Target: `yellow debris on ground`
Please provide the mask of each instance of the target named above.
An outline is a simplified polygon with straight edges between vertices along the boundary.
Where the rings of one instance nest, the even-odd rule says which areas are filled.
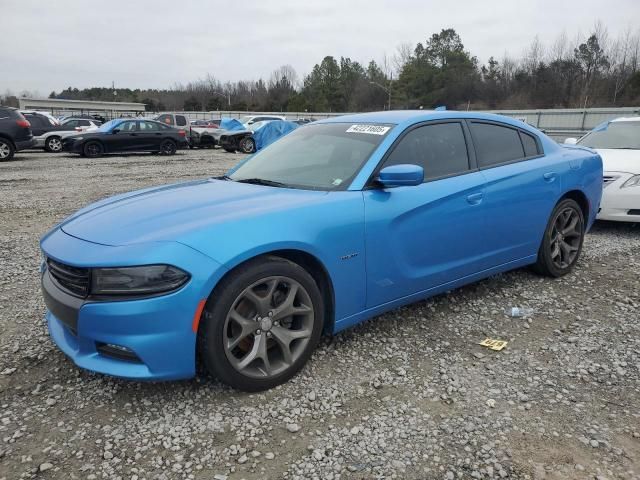
[[[509,342],[505,341],[488,338],[486,338],[486,339],[479,343],[479,345],[484,346],[493,350],[498,351],[502,350],[507,344]]]

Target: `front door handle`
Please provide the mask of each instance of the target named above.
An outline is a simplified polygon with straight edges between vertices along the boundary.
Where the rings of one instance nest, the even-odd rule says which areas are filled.
[[[551,182],[553,182],[556,178],[557,174],[554,172],[545,172],[543,176],[544,180],[550,183]]]
[[[483,198],[483,194],[482,192],[478,192],[478,193],[471,194],[466,197],[468,203],[472,205],[475,205],[480,204]]]

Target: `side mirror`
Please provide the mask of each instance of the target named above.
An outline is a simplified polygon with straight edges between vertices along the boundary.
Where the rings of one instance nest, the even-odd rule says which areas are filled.
[[[112,134],[116,134],[120,132],[120,129],[116,128],[111,131]]]
[[[420,185],[424,180],[424,172],[423,167],[411,164],[402,164],[385,167],[379,173],[377,180],[380,183],[385,187],[410,186]]]
[[[571,145],[576,145],[578,140],[576,139],[578,138],[569,137],[564,140],[564,144]]]

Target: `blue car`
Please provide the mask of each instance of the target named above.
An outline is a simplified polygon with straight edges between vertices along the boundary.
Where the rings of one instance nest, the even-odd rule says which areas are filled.
[[[198,358],[212,375],[237,389],[252,391],[266,390],[291,378],[307,361],[323,332],[333,334],[389,310],[509,270],[530,265],[540,273],[554,278],[569,273],[579,259],[584,236],[595,220],[602,192],[602,162],[597,153],[587,148],[560,146],[529,125],[506,117],[472,112],[432,111],[395,111],[338,117],[303,126],[240,163],[225,176],[130,192],[94,203],[67,218],[43,237],[42,289],[48,310],[45,317],[53,340],[80,368],[131,379],[164,380],[194,377]]]

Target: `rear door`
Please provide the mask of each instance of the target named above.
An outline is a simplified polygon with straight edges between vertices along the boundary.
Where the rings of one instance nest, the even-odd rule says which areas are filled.
[[[400,138],[380,167],[398,164],[415,164],[423,166],[425,174],[424,183],[418,186],[399,187],[386,189],[374,188],[364,191],[366,227],[367,307],[372,307],[432,288],[478,272],[481,268],[484,245],[482,239],[485,227],[485,218],[483,201],[484,177],[477,169],[465,121],[456,120],[424,124],[411,129]]]
[[[139,121],[138,124],[139,130],[138,134],[140,137],[140,148],[147,150],[153,150],[151,151],[159,150],[162,138],[161,125],[155,122],[145,121]]]
[[[502,123],[471,120],[468,123],[472,136],[479,168],[486,180],[485,195],[485,205],[487,217],[487,236],[482,240],[489,248],[487,260],[494,266],[522,259],[526,257],[536,255],[550,214],[561,192],[560,172],[555,161],[544,155],[541,143],[536,136],[525,131]]]

